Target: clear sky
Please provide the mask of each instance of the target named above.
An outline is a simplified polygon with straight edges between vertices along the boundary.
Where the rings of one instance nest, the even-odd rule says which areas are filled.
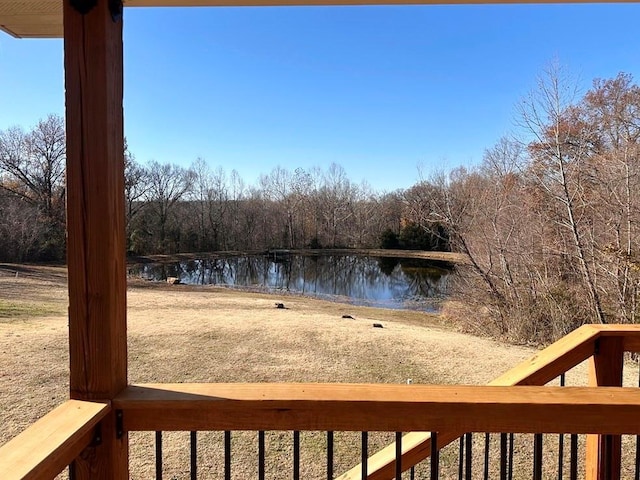
[[[332,161],[343,166],[352,182],[366,181],[378,191],[409,187],[419,179],[419,165],[423,171],[478,163],[485,149],[514,129],[515,104],[535,86],[535,78],[554,58],[573,71],[587,90],[593,78],[610,78],[623,70],[640,82],[640,4],[590,5],[447,6],[135,9],[125,9],[125,131],[131,151],[141,163],[153,159],[187,166],[201,156],[213,167],[236,169],[249,184],[278,165],[291,169],[318,166],[325,169]],[[49,113],[64,114],[62,40],[16,40],[0,32],[0,130],[18,124],[28,128]]]

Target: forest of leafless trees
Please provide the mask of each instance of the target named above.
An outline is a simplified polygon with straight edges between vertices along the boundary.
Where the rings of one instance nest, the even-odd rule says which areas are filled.
[[[326,170],[316,168],[308,171],[298,168],[293,171],[280,167],[260,176],[257,185],[247,185],[236,171],[227,172],[220,167],[213,169],[202,159],[197,159],[187,168],[174,164],[152,161],[141,165],[125,147],[125,211],[128,255],[223,251],[253,251],[274,248],[379,248],[383,232],[390,247],[445,250],[449,247],[440,231],[431,232],[431,225],[420,226],[403,219],[402,192],[378,194],[367,185],[352,183],[341,166],[332,163]],[[15,126],[0,133],[0,261],[21,261],[64,260],[64,182],[65,148],[64,122],[61,117],[49,115],[29,131]]]
[[[310,170],[277,168],[260,176],[257,185],[247,185],[235,171],[228,172],[197,158],[189,168],[152,161],[141,165],[130,151],[125,151],[127,248],[130,254],[251,250],[274,248],[374,247],[452,250],[468,254],[469,264],[459,267],[452,295],[459,301],[457,316],[468,328],[520,341],[548,342],[585,323],[636,322],[640,307],[640,258],[638,252],[640,213],[640,89],[629,74],[594,81],[586,93],[580,92],[560,67],[552,66],[540,76],[535,89],[518,104],[516,133],[487,148],[480,165],[433,173],[406,189],[381,193],[351,181],[339,164]],[[0,131],[0,261],[21,261],[64,259],[64,176],[65,148],[64,121],[52,114],[27,131],[19,126]]]

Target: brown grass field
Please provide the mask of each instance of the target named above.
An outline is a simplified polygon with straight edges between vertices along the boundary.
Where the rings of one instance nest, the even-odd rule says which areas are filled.
[[[414,383],[483,384],[535,353],[534,349],[459,333],[436,315],[417,312],[358,307],[296,296],[279,296],[212,287],[193,287],[131,280],[128,293],[129,382],[312,382],[405,383],[410,378]],[[68,356],[66,271],[64,267],[0,265],[0,444],[7,441],[68,397]],[[204,432],[199,435],[199,478],[222,478],[222,433]],[[256,433],[240,432],[233,435],[233,478],[256,478]],[[165,478],[188,478],[188,433],[165,434]],[[153,433],[131,433],[131,479],[153,478]],[[289,450],[291,432],[269,432],[267,438],[268,478],[290,478],[290,455],[276,455]],[[302,439],[302,478],[324,477],[324,434],[304,433]],[[358,435],[346,433],[336,436],[336,473],[347,470],[359,461]],[[583,365],[568,374],[567,384],[584,384],[585,370]],[[370,441],[371,452],[390,441],[393,434],[379,434]],[[453,465],[457,449],[442,454]],[[638,369],[626,368],[631,383]],[[284,302],[287,309],[274,309],[274,302]],[[374,322],[384,324],[384,329],[372,328]],[[353,315],[354,319],[342,319],[343,314]],[[549,472],[556,468],[550,460]]]

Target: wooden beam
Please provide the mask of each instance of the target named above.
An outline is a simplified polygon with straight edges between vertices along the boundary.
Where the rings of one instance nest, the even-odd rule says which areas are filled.
[[[599,332],[599,337],[619,337],[623,338],[623,348],[625,352],[640,352],[640,325],[634,324],[608,324],[604,325],[593,325],[592,327]]]
[[[110,411],[110,404],[104,403],[69,400],[47,414],[0,448],[0,474],[4,480],[53,478],[75,459],[94,439],[96,426]]]
[[[621,437],[617,435],[588,435],[586,442],[586,460],[585,464],[586,480],[619,480],[621,465]],[[598,339],[596,352],[590,360],[589,371],[589,385],[593,387],[602,387],[621,386],[623,378],[623,364],[624,342],[623,337],[603,336]]]
[[[598,331],[601,336],[631,336],[640,334],[640,325],[636,324],[591,324],[590,327]]]
[[[241,430],[440,431],[581,433],[640,434],[640,389],[572,387],[529,387],[386,385],[342,384],[148,384],[130,386],[113,400],[113,409],[123,411],[125,431],[178,430]]]
[[[83,400],[110,400],[127,385],[126,290],[124,204],[123,70],[122,19],[113,19],[108,7],[108,0],[101,0],[85,15],[72,8],[70,0],[64,0],[64,9],[67,152],[67,252],[69,295],[70,390],[71,398]],[[109,479],[128,478],[127,436],[117,439],[114,431],[115,421],[112,415],[103,422],[103,443],[75,462],[76,479]]]
[[[461,5],[484,4],[539,4],[562,3],[601,3],[601,0],[568,0],[560,2],[560,0],[126,0],[126,6],[145,7],[216,6],[298,6],[313,5],[311,6],[351,5],[355,6],[360,5]],[[616,0],[616,3],[632,3],[636,0]]]
[[[602,0],[125,0],[125,5],[133,7],[214,7],[218,6],[235,7],[260,6],[264,7],[277,6],[344,6],[377,5],[464,5],[487,4],[539,4],[570,3],[577,4],[602,3]],[[31,38],[55,38],[63,36],[61,0],[52,0],[33,2],[29,0],[14,0],[9,2],[0,3],[0,29],[16,37]],[[42,12],[41,6],[51,4],[54,8],[53,16]],[[604,3],[634,3],[638,0],[615,0]],[[17,11],[20,16],[14,15]]]

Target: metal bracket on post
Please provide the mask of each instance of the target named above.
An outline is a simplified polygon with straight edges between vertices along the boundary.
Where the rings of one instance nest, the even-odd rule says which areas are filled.
[[[98,0],[69,0],[72,7],[80,13],[84,15],[90,12],[97,4]],[[122,0],[108,0],[109,11],[114,22],[121,20],[123,11],[123,4]]]
[[[69,0],[72,7],[80,13],[84,15],[90,12],[97,4],[97,0]]]
[[[116,410],[116,415],[115,413],[116,421],[116,436],[117,440],[122,438],[124,434],[123,419],[123,411],[121,410]]]
[[[113,21],[116,22],[120,21],[122,19],[123,11],[123,4],[122,0],[109,0],[109,8]]]

